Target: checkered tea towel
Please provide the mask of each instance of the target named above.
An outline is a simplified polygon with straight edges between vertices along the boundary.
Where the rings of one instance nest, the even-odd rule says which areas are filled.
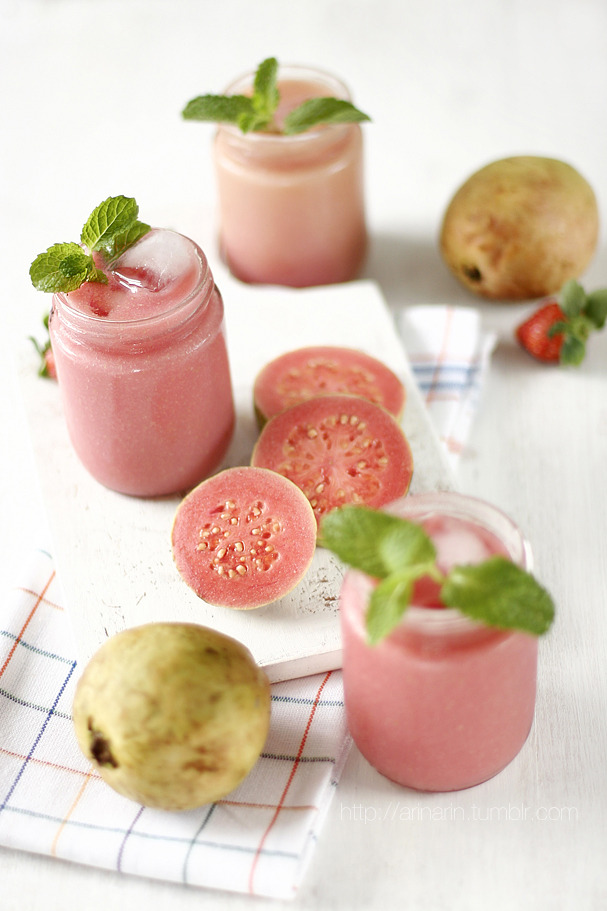
[[[294,897],[309,862],[351,743],[345,721],[341,672],[337,671],[272,685],[272,727],[261,758],[245,781],[222,801],[190,812],[172,813],[140,807],[108,788],[78,750],[72,726],[71,707],[77,674],[76,651],[51,555],[36,550],[0,606],[0,845],[117,871],[192,885],[284,899]],[[445,307],[415,307],[404,313],[400,326],[411,363],[446,448],[455,455],[464,443],[491,343],[482,336],[475,312]]]

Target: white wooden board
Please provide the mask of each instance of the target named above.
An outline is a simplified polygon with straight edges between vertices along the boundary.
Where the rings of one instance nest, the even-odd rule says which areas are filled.
[[[150,621],[175,620],[198,622],[215,628],[244,642],[273,681],[334,669],[342,665],[337,603],[343,570],[333,556],[320,547],[304,580],[292,593],[274,604],[253,611],[239,612],[207,605],[193,594],[177,574],[171,554],[170,531],[179,496],[149,500],[127,497],[108,490],[94,481],[80,464],[71,447],[65,427],[57,384],[37,377],[35,353],[27,349],[20,358],[19,375],[53,541],[54,554],[72,623],[82,666],[108,637],[123,629]],[[237,411],[237,430],[224,466],[248,464],[257,433],[252,403],[252,383],[258,371],[268,360],[287,350],[310,344],[335,344],[356,347],[384,360],[404,381],[408,395],[403,424],[415,457],[412,492],[453,487],[452,476],[418,391],[391,316],[375,283],[359,282],[325,288],[299,290],[245,286],[230,279],[221,285],[226,311],[229,350]]]

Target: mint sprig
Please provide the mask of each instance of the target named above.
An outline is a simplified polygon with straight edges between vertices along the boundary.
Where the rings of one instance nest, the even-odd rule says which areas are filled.
[[[283,129],[279,130],[273,119],[280,101],[280,94],[277,83],[278,71],[278,60],[272,56],[261,62],[255,72],[252,96],[239,95],[220,95],[208,94],[195,97],[188,102],[182,112],[182,117],[187,120],[231,123],[239,127],[242,132],[267,132],[288,135],[300,133],[320,124],[332,124],[369,121],[370,117],[346,100],[334,98],[315,98],[305,101],[286,116]]]
[[[30,277],[34,287],[38,290],[49,293],[63,292],[68,293],[77,289],[86,281],[107,282],[107,278],[103,272],[96,267],[92,255],[86,252],[76,243],[59,243],[52,246],[34,260],[30,268]]]
[[[415,581],[427,575],[440,585],[440,599],[445,606],[454,608],[473,619],[501,629],[517,629],[537,636],[547,631],[554,619],[554,607],[551,597],[532,575],[503,556],[495,556],[479,564],[452,567],[446,575],[437,567],[435,545],[421,526],[403,518],[364,507],[346,506],[326,514],[321,525],[319,544],[331,550],[345,563],[379,580],[371,593],[365,619],[367,636],[370,645],[377,644],[398,625],[410,604]]]
[[[107,275],[96,263],[93,253],[101,254],[103,266],[109,269],[118,257],[150,230],[150,226],[139,221],[137,203],[132,197],[110,197],[96,207],[87,220],[81,232],[80,244],[73,242],[55,244],[37,256],[30,266],[30,277],[35,289],[50,293],[68,293],[77,289],[85,282],[108,283]]]
[[[586,343],[592,332],[603,329],[607,318],[607,289],[601,289],[587,294],[584,288],[574,278],[563,285],[559,296],[563,319],[554,323],[547,332],[550,337],[559,334],[563,334],[563,342],[558,360],[561,365],[577,366],[584,360],[586,353]]]

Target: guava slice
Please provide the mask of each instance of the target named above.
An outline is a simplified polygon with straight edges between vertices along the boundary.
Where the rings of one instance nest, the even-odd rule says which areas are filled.
[[[256,378],[253,390],[253,398],[256,416],[260,427],[271,417],[289,407],[320,395],[333,394],[351,394],[360,396],[382,406],[397,418],[401,418],[405,403],[406,394],[403,384],[396,374],[379,360],[357,349],[331,346],[314,346],[288,351],[265,365]]]
[[[302,402],[276,415],[266,423],[253,450],[251,465],[275,471],[294,482],[305,494],[313,508],[318,524],[328,511],[350,503],[378,508],[407,493],[413,473],[413,458],[409,443],[399,423],[384,408],[357,396],[347,395],[326,395]]]
[[[225,470],[203,481],[186,496],[177,508],[172,529],[173,558],[181,576],[200,598],[212,605],[240,609],[256,608],[273,602],[289,593],[303,578],[314,556],[317,531],[315,517],[309,502],[298,487],[284,476],[263,468],[243,466]]]

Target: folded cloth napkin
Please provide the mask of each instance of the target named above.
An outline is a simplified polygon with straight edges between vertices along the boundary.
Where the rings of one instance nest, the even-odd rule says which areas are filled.
[[[468,437],[485,375],[496,340],[496,334],[482,330],[480,315],[476,309],[465,307],[419,305],[402,310],[398,318],[398,326],[413,372],[450,463],[455,468]]]
[[[76,652],[62,592],[50,554],[37,550],[4,600],[0,620],[0,844],[120,872],[194,885],[284,899],[294,896],[306,870],[350,746],[344,711],[341,671],[335,671],[272,685],[272,727],[262,756],[246,780],[225,799],[194,811],[173,813],[143,808],[111,791],[78,750],[71,722],[71,708],[77,673]],[[410,361],[446,449],[455,457],[464,443],[493,342],[483,334],[475,311],[454,307],[425,306],[409,308],[398,322]]]

